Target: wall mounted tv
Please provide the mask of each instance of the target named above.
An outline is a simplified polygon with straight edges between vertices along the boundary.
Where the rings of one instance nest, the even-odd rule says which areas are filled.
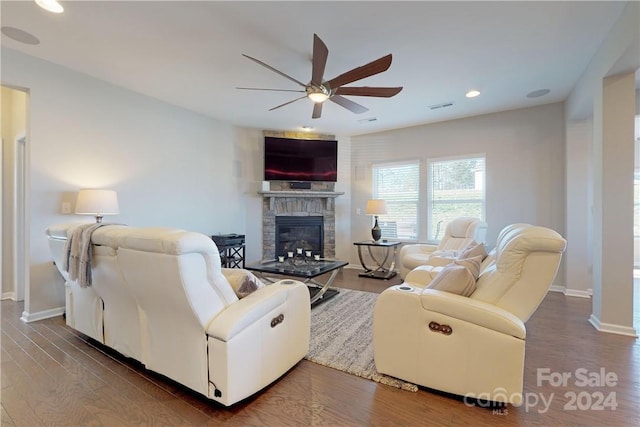
[[[314,181],[337,182],[337,141],[333,140],[298,139],[264,136],[264,181]]]

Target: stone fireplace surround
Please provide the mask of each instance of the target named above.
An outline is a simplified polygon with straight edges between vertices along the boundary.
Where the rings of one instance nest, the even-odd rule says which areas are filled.
[[[263,222],[262,227],[263,233],[263,260],[272,260],[276,258],[275,247],[276,229],[275,220],[276,216],[319,216],[323,217],[324,242],[323,240],[324,258],[335,258],[335,207],[334,198],[345,193],[334,191],[335,183],[311,183],[311,190],[291,190],[288,182],[269,182],[270,190],[258,191],[263,197]]]

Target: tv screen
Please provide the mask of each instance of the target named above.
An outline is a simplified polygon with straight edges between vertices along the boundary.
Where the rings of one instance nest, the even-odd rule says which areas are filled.
[[[333,140],[296,139],[265,136],[264,145],[264,180],[269,181],[314,181],[337,182],[337,141]]]

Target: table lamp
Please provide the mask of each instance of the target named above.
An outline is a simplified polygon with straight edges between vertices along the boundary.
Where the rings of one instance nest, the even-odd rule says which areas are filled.
[[[89,189],[83,189],[79,191],[76,203],[75,213],[78,214],[95,215],[97,223],[101,223],[104,215],[115,215],[119,214],[119,209],[117,195],[116,191],[111,190]]]
[[[375,219],[374,225],[371,231],[372,237],[375,242],[379,241],[381,237],[381,230],[378,224],[378,216],[387,214],[387,210],[386,201],[379,199],[372,199],[368,201],[366,207],[366,215],[373,215]]]

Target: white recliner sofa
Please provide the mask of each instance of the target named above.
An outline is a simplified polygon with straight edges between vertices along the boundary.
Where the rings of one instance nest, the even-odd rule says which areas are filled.
[[[213,241],[203,234],[168,228],[136,228],[118,225],[103,226],[94,231],[92,237],[92,286],[82,287],[62,268],[66,238],[78,224],[60,224],[47,228],[49,244],[55,263],[66,282],[66,321],[69,326],[124,355],[138,360],[148,369],[159,373],[221,404],[229,406],[257,392],[284,374],[308,353],[310,329],[310,309],[308,288],[300,281],[284,280],[262,287],[240,299],[236,293],[246,280],[258,280],[247,270],[221,268],[219,253]]]
[[[466,397],[505,403],[520,404],[522,400],[526,332],[525,323],[541,303],[556,275],[567,242],[559,234],[551,229],[524,224],[515,224],[506,228],[499,236],[495,250],[482,262],[475,289],[468,297],[428,287],[439,281],[438,276],[446,267],[441,266],[425,268],[415,275],[409,274],[405,283],[391,287],[382,292],[375,305],[373,327],[374,358],[377,371],[426,387]]]
[[[474,242],[479,243],[484,243],[486,238],[487,224],[479,219],[470,217],[459,217],[449,222],[446,226],[444,234],[438,245],[428,244],[424,243],[403,245],[400,250],[399,257],[399,268],[401,277],[405,278],[410,271],[419,266],[429,264],[431,259],[434,254],[438,255],[443,253],[443,251],[452,252],[462,249]],[[443,261],[440,259],[434,263],[440,265],[450,262],[450,260]]]

